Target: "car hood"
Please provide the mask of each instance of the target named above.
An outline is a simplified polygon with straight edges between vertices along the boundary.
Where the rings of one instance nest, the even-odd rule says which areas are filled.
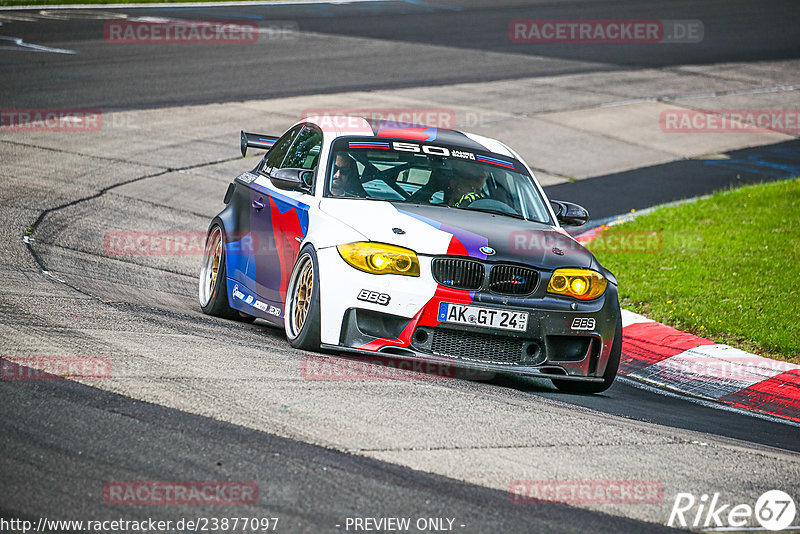
[[[499,215],[463,209],[424,205],[353,199],[324,199],[320,204],[320,210],[351,227],[372,241],[394,244],[408,248],[425,255],[456,254],[491,261],[509,261],[533,265],[547,269],[570,266],[597,268],[598,264],[591,253],[561,229],[545,224]]]

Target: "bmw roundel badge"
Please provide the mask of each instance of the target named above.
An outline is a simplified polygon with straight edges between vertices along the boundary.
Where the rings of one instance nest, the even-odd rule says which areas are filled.
[[[494,255],[496,251],[492,248],[487,246],[484,246],[480,248],[480,252],[488,256]]]

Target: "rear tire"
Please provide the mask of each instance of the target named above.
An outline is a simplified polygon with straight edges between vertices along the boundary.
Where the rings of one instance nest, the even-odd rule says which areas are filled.
[[[622,333],[622,323],[621,318],[618,314],[618,322],[607,365],[602,377],[604,382],[583,382],[555,379],[551,379],[556,388],[563,392],[571,393],[588,394],[600,393],[608,389],[612,384],[616,377],[621,357]]]
[[[220,219],[215,219],[210,228],[207,237],[199,279],[198,293],[200,305],[203,312],[209,315],[247,322],[253,322],[256,318],[229,307],[227,292],[226,261],[224,233]]]
[[[316,252],[312,246],[308,245],[301,250],[292,272],[287,290],[284,312],[284,322],[286,335],[291,345],[302,350],[315,351],[320,349],[320,323],[319,270]]]

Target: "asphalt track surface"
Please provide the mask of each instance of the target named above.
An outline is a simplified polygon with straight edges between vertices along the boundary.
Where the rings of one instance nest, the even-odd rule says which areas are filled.
[[[665,532],[673,529],[551,503],[519,505],[512,503],[506,492],[460,483],[453,480],[286,439],[72,383],[43,381],[32,385],[0,384],[6,405],[0,425],[2,430],[4,486],[21,488],[13,495],[5,494],[0,509],[2,516],[38,520],[42,515],[53,518],[70,509],[73,517],[123,517],[128,520],[193,518],[199,515],[279,518],[278,531],[292,532],[341,531],[346,517],[457,517],[454,530],[468,532],[525,532],[531,529],[553,532]],[[111,507],[102,504],[102,480],[215,480],[258,481],[259,503],[198,512],[196,507],[133,507],[110,514]],[[19,513],[38,500],[38,513]],[[33,422],[28,411],[35,408],[39,414]],[[48,459],[45,465],[30,460],[39,457]]]
[[[548,198],[568,200],[580,204],[588,210],[595,222],[629,212],[662,204],[697,197],[728,188],[789,178],[800,175],[800,141],[790,141],[781,143],[731,151],[725,154],[725,159],[707,160],[685,159],[660,165],[652,166],[545,187]],[[697,180],[696,176],[703,176],[703,180]],[[625,191],[626,195],[620,195],[618,191]],[[584,231],[579,227],[575,232]]]
[[[442,84],[577,72],[669,66],[690,63],[796,58],[800,50],[795,29],[800,11],[796,2],[752,2],[649,3],[646,18],[703,19],[709,39],[701,46],[577,48],[554,45],[534,52],[548,59],[530,62],[525,54],[534,48],[507,43],[507,21],[519,18],[642,18],[642,8],[623,3],[587,2],[522,7],[513,3],[379,2],[343,6],[183,8],[124,10],[137,15],[214,20],[287,20],[317,34],[309,40],[274,41],[275,48],[262,56],[246,46],[198,51],[177,46],[156,55],[146,46],[110,51],[101,39],[104,20],[76,18],[3,23],[0,33],[44,45],[81,51],[75,56],[48,54],[0,54],[2,107],[93,107],[105,109],[134,109],[342,91]],[[68,381],[0,382],[1,512],[2,517],[118,517],[121,511],[102,502],[102,486],[108,480],[258,480],[261,498],[256,506],[204,511],[209,515],[281,516],[285,531],[334,531],[349,516],[456,517],[464,532],[656,532],[668,529],[655,524],[559,504],[513,505],[505,492],[319,446]],[[482,395],[537,399],[623,418],[646,431],[651,425],[675,430],[676,436],[703,436],[766,454],[800,452],[797,427],[660,394],[620,380],[603,396],[562,395],[543,381],[499,378],[487,386],[465,382],[448,385],[454,395],[480,390]],[[182,305],[177,312],[150,296],[152,271],[135,263],[112,267],[96,288],[78,277],[77,287],[88,287],[85,303],[62,313],[98,317],[101,323],[119,321],[158,332],[166,321],[187,337],[200,328],[208,338],[266,343],[279,354],[292,354],[279,332],[208,319]],[[691,160],[551,187],[549,195],[585,203],[598,218],[706,192],[730,184],[786,177],[792,170],[720,166],[711,169],[714,179],[701,185],[678,181],[664,188],[664,176],[683,175],[687,165],[706,165]],[[62,251],[53,244],[76,238],[52,226],[83,228],[81,204],[93,201],[90,193],[53,211],[38,210],[43,226],[40,246],[12,248],[28,256],[28,264],[58,271],[103,270],[103,262],[67,245]],[[44,318],[21,293],[10,290],[2,302],[2,337],[9,346],[17,342],[18,331],[63,325],[58,317]],[[750,149],[733,154],[734,161],[777,160],[785,167],[796,168],[796,142],[779,146]],[[6,282],[30,289],[38,300],[58,299],[61,291],[21,269]],[[358,49],[336,50],[342,36],[385,41],[384,55],[359,56]],[[125,518],[198,516],[193,508],[127,507]],[[94,338],[65,327],[61,347],[89,349]],[[634,175],[641,185],[623,203],[614,192]],[[98,217],[133,216],[114,203],[99,206]],[[514,52],[520,58],[494,62],[491,51]],[[192,289],[191,279],[174,282],[170,273],[164,286]],[[123,273],[130,287],[115,288],[110,280]],[[60,204],[41,201],[28,209]],[[178,209],[167,218],[188,216]],[[797,472],[782,473],[795,483]],[[413,47],[426,43],[424,56]]]
[[[120,10],[131,16],[254,23],[267,27],[287,23],[312,34],[297,39],[266,35],[257,43],[202,47],[181,45],[115,44],[105,43],[103,30],[108,18],[74,18],[52,11],[34,22],[6,21],[0,35],[10,35],[31,43],[77,51],[77,55],[35,54],[4,56],[0,62],[4,74],[0,89],[0,101],[7,107],[75,107],[90,106],[107,110],[194,104],[386,88],[411,87],[577,73],[740,61],[791,59],[800,55],[796,24],[800,17],[800,5],[791,1],[653,1],[644,3],[593,1],[563,3],[507,1],[433,2],[409,0],[332,5],[184,8],[179,6]],[[509,22],[519,19],[628,19],[701,20],[705,34],[701,44],[613,44],[605,46],[576,46],[572,44],[513,44],[509,37]],[[383,43],[363,54],[363,42]]]

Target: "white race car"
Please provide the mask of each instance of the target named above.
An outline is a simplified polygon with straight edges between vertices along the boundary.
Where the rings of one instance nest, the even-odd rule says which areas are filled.
[[[569,202],[549,201],[528,167],[513,150],[493,139],[452,130],[348,117],[307,117],[279,137],[242,133],[242,154],[250,147],[269,149],[255,168],[235,178],[224,196],[225,207],[210,224],[199,284],[199,300],[204,313],[243,320],[259,318],[283,327],[292,346],[303,349],[347,351],[443,363],[476,370],[547,377],[562,391],[599,392],[608,388],[616,376],[621,350],[621,321],[615,277],[559,226],[585,224],[589,213]]]

